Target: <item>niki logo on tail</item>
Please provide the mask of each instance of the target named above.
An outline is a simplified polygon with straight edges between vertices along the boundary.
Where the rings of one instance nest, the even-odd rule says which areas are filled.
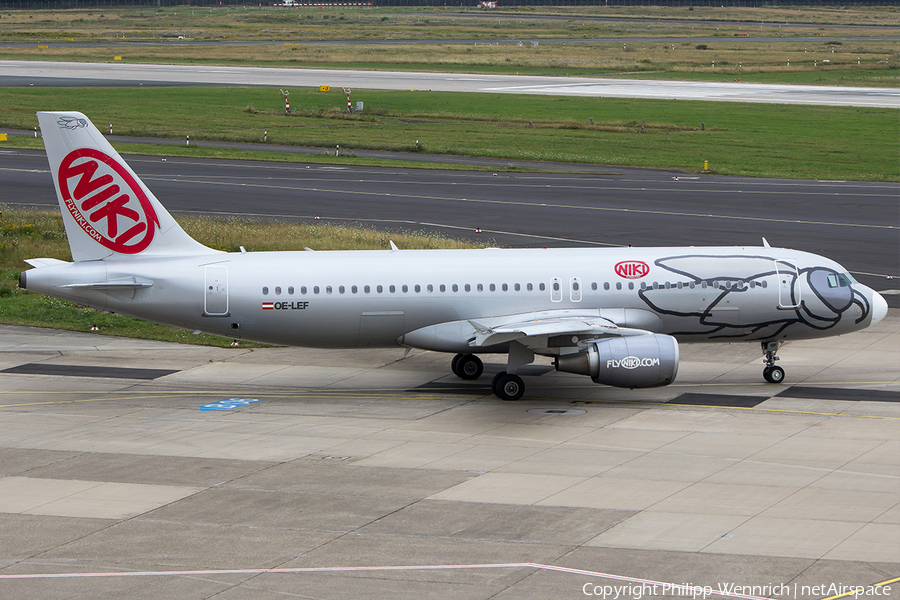
[[[59,189],[66,207],[80,227],[95,240],[110,250],[125,254],[137,254],[149,246],[159,225],[159,221],[151,203],[137,181],[113,158],[98,150],[83,148],[69,153],[61,162],[58,175]]]

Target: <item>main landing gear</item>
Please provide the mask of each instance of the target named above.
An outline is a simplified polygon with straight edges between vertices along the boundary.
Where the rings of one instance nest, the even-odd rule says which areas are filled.
[[[504,371],[496,374],[492,380],[491,384],[492,392],[498,397],[503,400],[510,401],[519,400],[524,393],[525,389],[524,381],[518,376],[514,374],[510,374]]]
[[[502,400],[512,401],[520,399],[523,395],[525,390],[524,380],[514,373],[520,367],[534,361],[534,353],[529,349],[516,342],[510,342],[507,369],[494,376],[491,383],[492,392]],[[483,374],[483,363],[475,354],[458,354],[452,359],[451,366],[452,373],[465,380],[475,380]]]
[[[474,380],[479,378],[483,372],[483,362],[475,354],[458,354],[452,359],[451,366],[451,371],[459,377],[465,380]]]
[[[776,355],[779,346],[779,342],[775,341],[764,342],[761,342],[762,351],[765,355],[764,362],[766,366],[763,372],[764,379],[770,383],[782,383],[785,377],[785,372],[783,368],[775,365],[775,361],[780,360]]]
[[[525,387],[523,380],[518,376],[504,371],[497,374],[493,377],[491,384],[492,393],[504,400],[519,400],[524,393]],[[476,380],[483,374],[483,363],[475,354],[457,354],[451,361],[451,371],[463,380]]]

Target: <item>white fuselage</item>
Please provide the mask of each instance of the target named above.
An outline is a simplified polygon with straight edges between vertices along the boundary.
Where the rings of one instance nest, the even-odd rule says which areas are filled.
[[[673,335],[682,341],[784,340],[834,335],[865,327],[871,319],[872,290],[848,279],[842,268],[831,260],[803,252],[765,247],[688,248],[413,250],[383,251],[225,253],[162,259],[129,258],[66,264],[29,271],[27,288],[109,311],[220,335],[278,344],[336,348],[404,345],[448,352],[471,351],[472,321],[488,326],[508,315],[561,311],[604,317],[620,326]],[[131,278],[146,282],[144,287],[112,289],[96,285]],[[550,345],[540,353],[557,354]]]

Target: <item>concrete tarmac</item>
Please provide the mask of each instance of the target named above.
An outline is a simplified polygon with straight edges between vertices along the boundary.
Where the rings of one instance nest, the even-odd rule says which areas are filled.
[[[839,586],[870,586],[871,597],[900,599],[900,317],[893,312],[874,328],[842,337],[787,344],[779,353],[788,376],[784,385],[764,384],[757,345],[684,345],[677,382],[661,389],[633,391],[596,386],[587,378],[555,372],[544,359],[525,371],[529,392],[521,402],[503,402],[490,395],[489,379],[502,365],[488,363],[482,379],[466,383],[449,374],[448,355],[414,351],[404,359],[402,350],[327,351],[287,348],[210,348],[0,325],[0,596],[7,598],[434,598],[535,599],[603,596],[603,586],[631,586],[619,598],[684,597],[686,592],[663,584],[709,586],[709,598],[822,598],[835,596]]]

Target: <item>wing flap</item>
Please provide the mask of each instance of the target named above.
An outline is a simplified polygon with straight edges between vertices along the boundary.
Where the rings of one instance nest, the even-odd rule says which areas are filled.
[[[622,335],[622,329],[611,321],[600,317],[580,316],[565,316],[561,317],[545,317],[488,327],[475,321],[469,321],[475,330],[476,335],[470,342],[470,346],[475,347],[488,346],[526,338],[543,337],[548,337],[560,335],[585,336],[595,336]]]

